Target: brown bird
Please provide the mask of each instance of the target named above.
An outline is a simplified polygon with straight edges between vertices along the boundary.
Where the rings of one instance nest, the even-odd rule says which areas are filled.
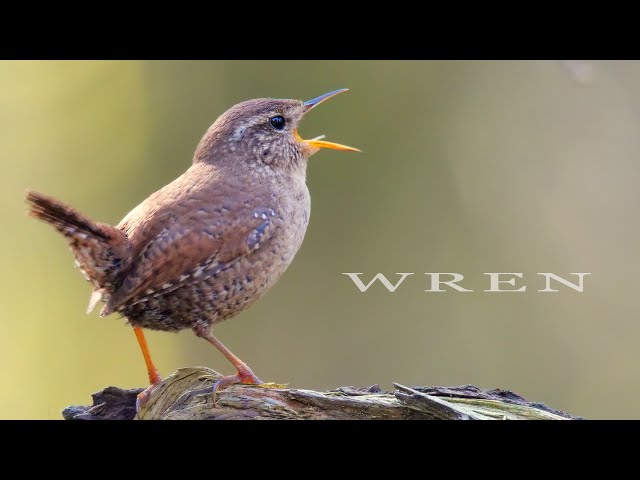
[[[138,396],[138,406],[144,405],[154,386],[162,381],[152,361],[142,329],[176,331],[189,328],[215,346],[237,369],[237,374],[220,378],[213,386],[214,399],[217,390],[236,383],[262,384],[249,367],[212,335],[211,327],[249,307],[273,286],[289,265],[300,247],[309,221],[310,197],[305,181],[308,158],[322,148],[351,151],[358,149],[314,138],[304,141],[297,133],[298,124],[306,113],[324,101],[348,89],[340,89],[307,101],[275,99],[253,99],[233,106],[217,119],[204,135],[195,152],[192,165],[183,175],[151,195],[133,210],[116,226],[95,222],[63,202],[30,190],[26,195],[31,215],[52,225],[67,238],[78,267],[93,287],[88,313],[100,302],[105,302],[99,315],[104,316],[116,312],[124,316],[133,327],[145,360],[151,385]]]

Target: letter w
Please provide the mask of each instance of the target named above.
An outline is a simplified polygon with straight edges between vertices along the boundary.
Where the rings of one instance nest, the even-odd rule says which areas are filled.
[[[366,285],[360,280],[359,275],[364,274],[361,272],[359,273],[342,273],[345,275],[349,276],[354,283],[357,287],[362,293],[366,292],[372,284],[374,284],[376,280],[380,280],[380,281],[387,289],[391,293],[395,292],[398,287],[402,284],[406,277],[414,273],[396,273],[397,275],[401,275],[401,277],[395,285],[394,285],[381,273],[376,274],[374,278]]]

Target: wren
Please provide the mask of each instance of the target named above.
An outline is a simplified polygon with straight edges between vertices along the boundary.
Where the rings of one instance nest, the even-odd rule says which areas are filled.
[[[184,174],[151,195],[133,210],[116,226],[95,222],[72,207],[58,200],[33,191],[26,193],[31,215],[50,224],[67,239],[77,265],[93,288],[88,313],[100,302],[104,303],[100,315],[121,314],[133,328],[145,359],[151,385],[138,396],[138,409],[145,404],[154,386],[162,381],[152,361],[142,329],[173,331],[189,329],[218,348],[237,370],[235,375],[220,377],[213,386],[214,401],[217,390],[236,383],[262,384],[249,367],[212,335],[212,326],[239,313],[254,303],[274,285],[292,261],[303,241],[310,214],[310,196],[305,182],[308,158],[322,148],[349,151],[358,149],[320,139],[304,140],[297,133],[298,124],[307,112],[326,100],[348,89],[340,89],[307,101],[265,98],[246,101],[233,106],[218,118],[204,135],[195,152],[192,164]]]

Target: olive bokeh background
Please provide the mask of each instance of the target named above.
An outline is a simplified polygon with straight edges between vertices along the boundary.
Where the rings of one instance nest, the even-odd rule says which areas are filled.
[[[188,61],[22,62],[0,61],[0,134],[2,234],[0,238],[1,296],[0,362],[3,366],[0,418],[59,418],[64,405],[90,403],[90,394],[107,385],[144,386],[147,380],[143,360],[131,329],[115,316],[84,315],[90,289],[76,268],[62,238],[47,226],[26,217],[22,193],[29,187],[62,198],[96,220],[116,223],[136,204],[187,169],[199,138],[219,114],[236,102],[263,96],[307,99],[343,86],[352,90],[313,110],[300,129],[304,138],[326,133],[328,139],[362,148],[363,155],[323,150],[311,159],[307,178],[312,197],[311,223],[301,251],[278,285],[250,310],[216,328],[217,336],[264,380],[322,389],[345,385],[438,384],[465,384],[512,389],[530,399],[589,418],[640,418],[640,323],[638,313],[640,203],[640,62],[332,61]],[[149,332],[150,348],[163,376],[187,365],[206,365],[229,374],[232,368],[216,350],[186,330],[179,334]],[[416,272],[392,295],[378,284],[362,295],[342,272],[385,273],[395,282],[395,272]],[[536,272],[590,272],[582,294],[563,287],[558,294],[536,293],[543,285]],[[424,272],[462,272],[475,293],[424,293],[428,285]],[[527,293],[488,294],[484,272],[524,272]]]

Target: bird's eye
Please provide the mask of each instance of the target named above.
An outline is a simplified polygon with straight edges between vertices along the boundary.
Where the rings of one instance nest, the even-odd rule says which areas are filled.
[[[269,120],[272,127],[277,130],[283,130],[285,126],[285,120],[283,116],[278,115],[273,117]]]

